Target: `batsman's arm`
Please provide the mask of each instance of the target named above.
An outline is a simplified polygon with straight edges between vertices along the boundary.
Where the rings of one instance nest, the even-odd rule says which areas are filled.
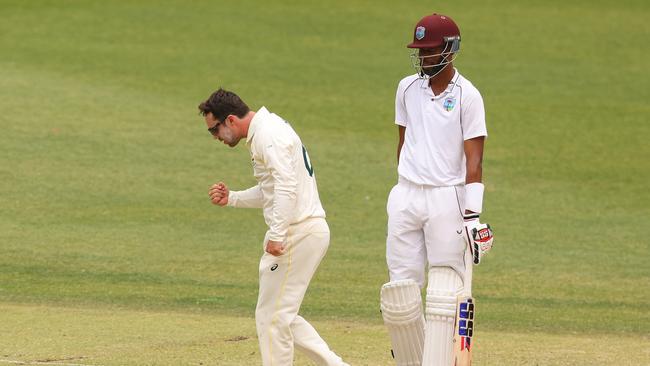
[[[481,183],[482,179],[482,167],[483,151],[485,138],[484,136],[480,136],[464,141],[464,148],[466,159],[466,191],[465,214],[476,213],[480,213],[482,210],[483,184]]]
[[[399,161],[402,147],[404,143],[405,133],[408,118],[407,116],[406,107],[405,103],[404,96],[405,83],[403,78],[398,85],[395,98],[395,124],[398,125],[398,133],[397,160],[398,165]]]
[[[483,200],[484,186],[481,182],[482,178],[482,163],[483,149],[485,137],[481,136],[466,140],[465,139],[464,146],[467,167],[465,193],[464,225],[468,243],[472,251],[473,260],[475,264],[479,264],[483,256],[491,249],[493,242],[493,234],[489,225],[480,223],[479,219],[479,215],[482,211],[482,204]]]
[[[482,183],[482,164],[484,147],[484,143],[487,136],[487,131],[485,119],[485,110],[482,97],[476,88],[470,88],[464,93],[463,108],[461,108],[461,129],[464,142],[464,151],[466,159],[465,200],[465,209],[471,213],[481,213],[484,187]]]
[[[397,156],[397,161],[399,165],[399,161],[402,147],[403,147],[404,141],[405,131],[406,127],[401,125],[398,125],[398,137]]]

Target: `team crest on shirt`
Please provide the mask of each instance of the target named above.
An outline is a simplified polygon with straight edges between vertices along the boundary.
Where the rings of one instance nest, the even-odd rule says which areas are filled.
[[[445,99],[444,102],[443,106],[445,110],[449,112],[450,111],[454,108],[456,104],[456,100],[455,97],[449,97]]]
[[[415,36],[417,40],[422,40],[425,36],[425,27],[421,26],[418,26],[416,29]]]

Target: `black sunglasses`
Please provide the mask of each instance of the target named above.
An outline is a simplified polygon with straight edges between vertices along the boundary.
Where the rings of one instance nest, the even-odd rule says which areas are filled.
[[[225,123],[225,121],[227,118],[227,117],[222,121],[218,122],[213,126],[209,128],[208,127],[208,131],[214,136],[217,136],[219,127],[221,124]]]
[[[218,130],[219,126],[222,122],[219,122],[212,127],[208,128],[208,131],[214,136],[216,136],[218,134]]]

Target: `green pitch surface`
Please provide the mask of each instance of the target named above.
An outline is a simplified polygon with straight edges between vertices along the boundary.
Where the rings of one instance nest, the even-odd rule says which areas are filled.
[[[232,150],[212,141],[195,106],[219,85],[236,91],[255,109],[265,105],[291,122],[309,150],[332,231],[331,248],[312,283],[301,312],[351,365],[391,365],[388,339],[378,311],[378,288],[387,280],[384,257],[386,195],[396,180],[395,149],[398,131],[393,124],[394,91],[400,78],[412,72],[406,47],[415,21],[435,9],[424,2],[362,1],[211,2],[205,1],[0,1],[0,354],[0,364],[137,365],[259,365],[253,317],[257,288],[257,265],[265,228],[260,211],[212,207],[206,195],[209,185],[221,179],[237,190],[255,184],[245,147]],[[478,302],[475,351],[476,365],[638,365],[650,363],[650,242],[646,233],[650,211],[649,77],[647,72],[650,5],[646,2],[562,1],[460,1],[441,3],[437,10],[455,17],[463,33],[462,51],[455,65],[484,93],[489,133],[484,164],[486,191],[484,220],[495,228],[496,247],[475,272],[474,292]],[[303,356],[296,356],[298,365],[310,364]]]

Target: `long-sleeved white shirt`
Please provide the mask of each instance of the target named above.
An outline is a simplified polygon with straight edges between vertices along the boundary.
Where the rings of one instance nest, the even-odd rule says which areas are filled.
[[[268,240],[285,241],[288,226],[312,217],[325,217],[325,212],[320,201],[315,177],[308,154],[299,137],[289,124],[280,117],[270,112],[263,106],[255,115],[250,123],[246,143],[251,153],[254,175],[259,184],[243,191],[230,191],[228,205],[234,207],[263,208],[265,221],[269,228]]]

